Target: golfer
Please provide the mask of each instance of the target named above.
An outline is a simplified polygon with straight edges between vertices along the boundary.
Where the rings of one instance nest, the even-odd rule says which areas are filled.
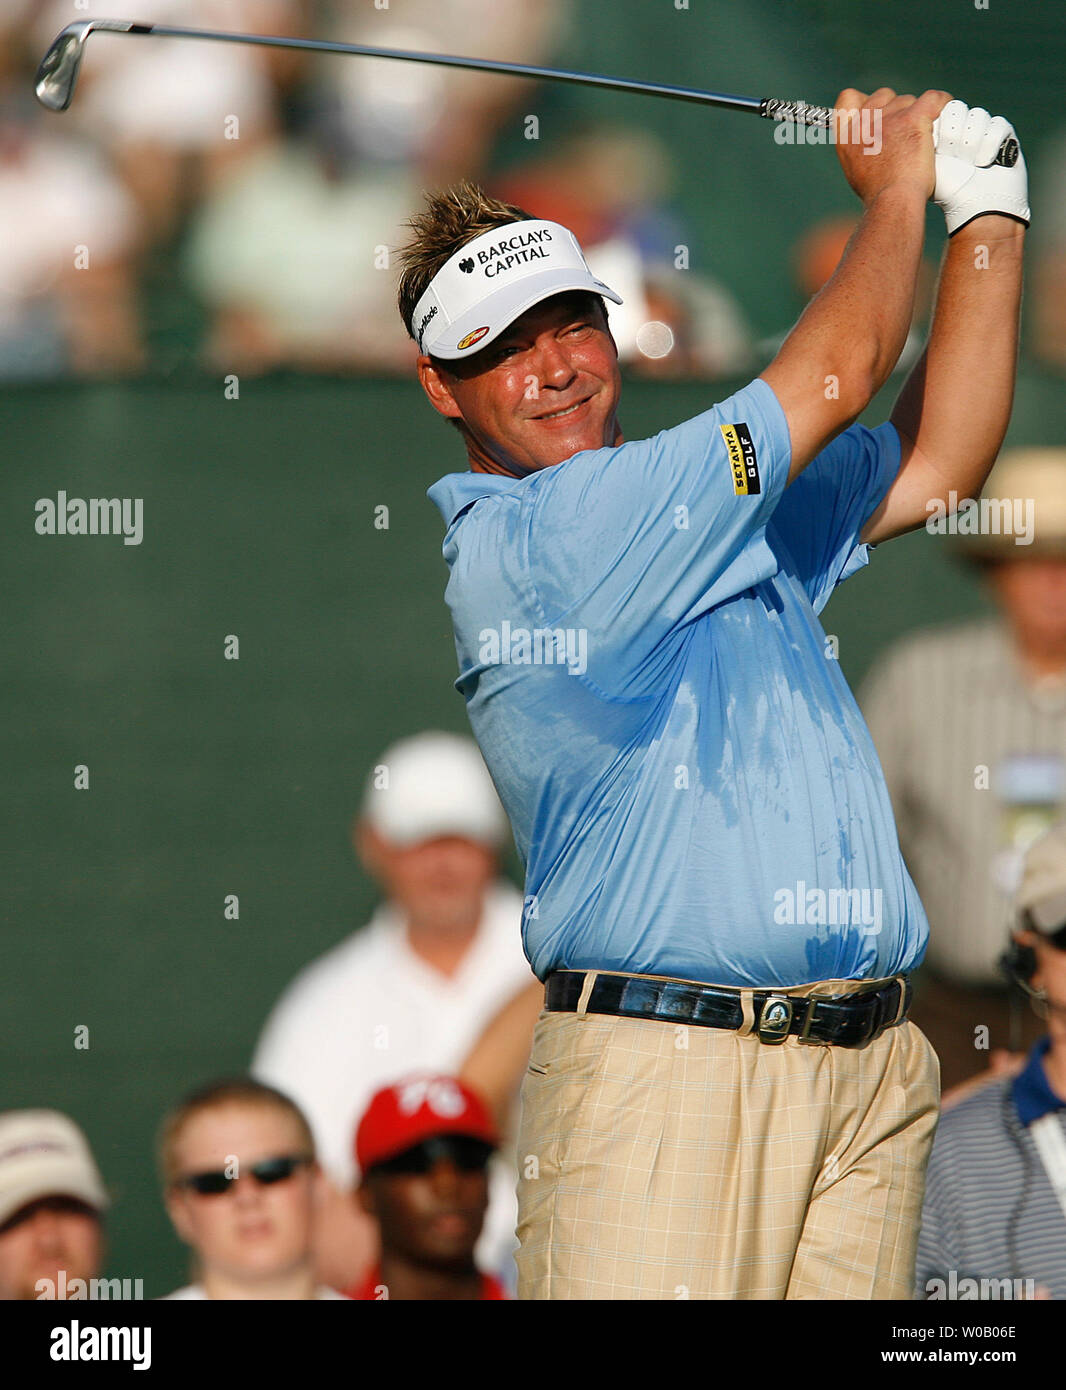
[[[523,1299],[909,1298],[925,1167],[938,1112],[939,1067],[929,1043],[908,1019],[909,977],[926,949],[927,919],[903,863],[877,754],[817,616],[838,584],[868,563],[871,546],[923,525],[935,504],[977,495],[1006,431],[1014,380],[1026,198],[1025,163],[992,164],[1011,126],[934,90],[918,97],[844,90],[836,108],[862,114],[876,141],[836,143],[843,172],[865,209],[840,265],[760,376],[728,399],[648,439],[626,441],[619,415],[621,376],[603,301],[618,297],[592,276],[570,231],[462,185],[430,198],[404,251],[399,310],[418,348],[417,375],[432,406],[459,429],[471,471],[444,477],[429,490],[448,526],[444,546],[462,695],[527,868],[524,947],[546,993],[522,1094],[519,1294]],[[884,424],[872,430],[853,423],[891,374],[909,327],[928,199],[936,196],[950,234],[928,346]]]

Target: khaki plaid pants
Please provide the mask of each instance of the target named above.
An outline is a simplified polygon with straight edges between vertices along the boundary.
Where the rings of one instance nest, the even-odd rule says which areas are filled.
[[[595,1014],[541,1013],[524,1082],[519,1137],[519,1299],[910,1299],[925,1172],[938,1114],[939,1068],[935,1052],[917,1026],[905,1021],[859,1049],[799,1042],[794,1036],[770,1046],[749,1033]],[[852,992],[886,983],[830,981],[778,992],[798,996]]]

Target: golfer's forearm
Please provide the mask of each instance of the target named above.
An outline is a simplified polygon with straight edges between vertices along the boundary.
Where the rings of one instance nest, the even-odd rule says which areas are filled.
[[[992,215],[976,219],[951,237],[941,273],[936,306],[926,352],[911,373],[892,412],[891,420],[944,479],[944,491],[956,490],[960,497],[975,495],[983,485],[1001,445],[1009,421],[1015,380],[1025,226],[1008,218]]]
[[[871,200],[838,268],[809,306],[782,348],[778,360],[794,357],[805,360],[819,391],[835,390],[851,418],[861,412],[887,379],[902,350],[910,324],[924,235],[925,195],[917,185],[900,183],[886,187]]]
[[[459,1069],[457,1074],[488,1101],[501,1125],[505,1123],[508,1111],[518,1090],[529,1059],[534,1027],[544,1004],[544,985],[533,978],[528,985],[511,998],[486,1026]]]

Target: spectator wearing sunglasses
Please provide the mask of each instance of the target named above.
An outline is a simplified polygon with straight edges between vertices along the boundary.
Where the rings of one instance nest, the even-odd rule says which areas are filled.
[[[986,1082],[942,1115],[929,1163],[918,1249],[915,1298],[1066,1299],[1066,824],[1060,824],[1036,841],[1025,854],[1022,882],[1016,900],[1018,921],[1002,965],[1030,998],[1034,1011],[1046,1024],[1047,1034],[1036,1043],[1020,1073]]]
[[[171,1299],[270,1300],[336,1299],[344,1296],[315,1282],[312,1253],[312,1223],[320,1175],[308,1122],[296,1105],[279,1091],[251,1079],[241,1078],[213,1083],[191,1094],[165,1117],[160,1133],[159,1158],[167,1210],[177,1233],[194,1253],[197,1281],[166,1296]]]
[[[507,1296],[500,1282],[477,1268],[474,1253],[488,1204],[488,1164],[499,1143],[493,1120],[479,1096],[458,1079],[444,1076],[414,1076],[377,1092],[363,1115],[356,1132],[355,1151],[362,1176],[355,1198],[380,1229],[381,1261],[348,1296],[363,1301],[408,1300],[504,1300]]]

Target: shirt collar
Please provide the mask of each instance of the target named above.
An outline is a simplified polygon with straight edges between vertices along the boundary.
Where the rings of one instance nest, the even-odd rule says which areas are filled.
[[[483,497],[507,493],[519,484],[522,480],[508,476],[470,471],[462,473],[447,475],[428,489],[427,496],[438,507],[448,527],[455,521],[460,513]]]
[[[1036,1043],[1029,1055],[1028,1063],[1012,1084],[1013,1096],[1021,1123],[1028,1126],[1046,1114],[1066,1107],[1066,1101],[1053,1091],[1047,1078],[1042,1059],[1050,1047],[1050,1038],[1046,1037]]]

